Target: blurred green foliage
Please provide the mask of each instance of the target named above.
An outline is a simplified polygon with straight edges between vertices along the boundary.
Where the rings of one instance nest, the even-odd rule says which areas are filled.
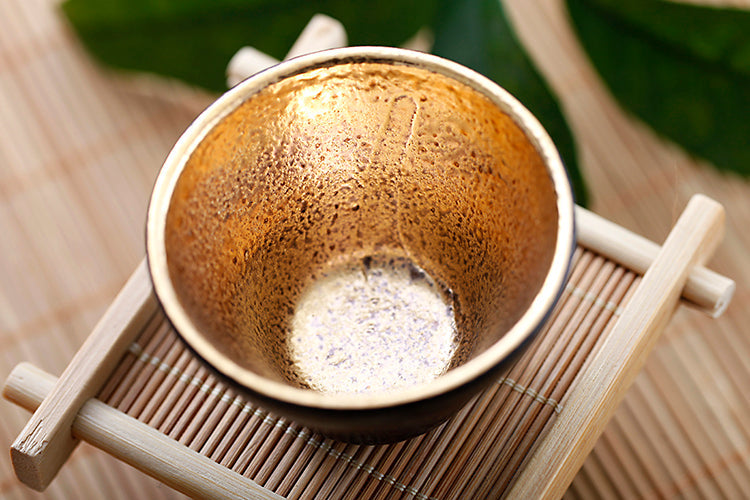
[[[750,175],[750,11],[685,4],[662,0],[567,0],[568,10],[580,40],[603,79],[623,107],[647,123],[656,131],[681,145],[688,151],[712,162],[716,167]]]
[[[586,205],[586,187],[579,169],[575,143],[558,102],[518,41],[500,0],[385,0],[363,3],[346,0],[107,0],[68,0],[61,6],[89,51],[110,66],[171,76],[216,92],[225,90],[225,69],[230,58],[240,47],[251,45],[281,60],[314,13],[324,13],[344,23],[351,45],[399,46],[425,26],[434,34],[433,52],[477,70],[506,88],[533,112],[553,138],[567,167],[579,203]],[[750,12],[688,5],[662,0],[565,0],[580,39],[603,78],[623,106],[658,131],[720,167],[750,174],[750,119]]]
[[[229,60],[243,46],[252,46],[281,60],[312,16],[317,13],[327,14],[345,24],[350,45],[375,45],[398,46],[423,27],[432,25],[439,4],[434,0],[382,0],[365,3],[342,0],[309,1],[300,0],[69,0],[63,4],[63,10],[89,50],[103,62],[116,67],[163,74],[218,92],[225,91],[225,70]]]
[[[576,149],[573,137],[556,99],[544,80],[536,70],[516,36],[502,5],[498,0],[464,0],[447,2],[439,9],[434,26],[435,39],[433,49],[434,53],[460,63],[477,71],[494,80],[516,97],[538,118],[553,140],[567,168],[578,204],[586,205],[587,200],[586,187],[578,165]]]

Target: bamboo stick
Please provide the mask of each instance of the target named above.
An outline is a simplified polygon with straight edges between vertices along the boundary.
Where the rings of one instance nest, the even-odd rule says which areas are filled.
[[[275,491],[280,491],[281,482],[287,477],[299,456],[305,441],[300,434],[302,429],[297,425],[293,423],[287,430],[284,440],[284,452],[270,469],[270,473],[265,480],[266,487]]]
[[[86,441],[181,492],[194,497],[220,499],[282,499],[278,495],[261,487],[251,480],[223,467],[217,467],[215,462],[174,441],[147,425],[95,399],[89,399],[79,410],[72,425],[72,435]],[[53,389],[56,381],[53,376],[27,363],[22,363],[11,372],[4,388],[4,397],[33,412]]]
[[[334,445],[334,443],[331,439],[319,437],[322,440],[316,449],[307,465],[290,492],[288,496],[289,500],[306,498],[304,495],[309,485],[314,479],[317,473],[324,464],[327,453],[325,450]],[[381,447],[384,451],[387,448],[381,445]]]
[[[577,205],[575,213],[578,233],[578,243],[640,274],[645,273],[655,259],[660,249],[659,245],[637,234],[627,230]],[[682,294],[685,299],[699,309],[715,318],[720,316],[726,310],[736,289],[734,281],[702,266],[697,266],[690,272]]]
[[[20,480],[32,488],[40,491],[46,488],[77,444],[69,431],[80,407],[100,390],[110,372],[142,327],[155,312],[157,307],[148,276],[145,261],[143,261],[61,376],[47,399],[41,403],[11,447],[11,455],[15,471]]]
[[[285,60],[309,53],[332,48],[344,47],[347,43],[347,37],[344,27],[339,21],[321,14],[316,14],[310,20],[286,55]],[[279,61],[252,47],[242,47],[232,58],[228,64],[227,71],[227,86],[233,87],[243,80],[254,74],[278,63]]]
[[[670,317],[691,268],[702,263],[718,244],[723,230],[724,213],[721,205],[703,196],[698,195],[693,198],[673,229],[654,263],[645,274],[627,309],[595,357],[581,374],[570,400],[577,402],[561,413],[550,432],[550,436],[538,449],[512,489],[510,495],[517,498],[538,498],[562,495],[593,446],[623,395],[642,366],[659,333]]]
[[[257,409],[247,406],[247,419],[236,439],[232,444],[222,463],[241,474],[247,461],[247,457],[252,451],[249,445],[251,441],[258,431],[263,428],[265,420],[269,418],[265,410]]]
[[[276,417],[270,413],[266,413],[264,417],[259,419],[259,424],[245,445],[242,453],[233,467],[237,471],[244,475],[258,452],[260,448],[274,428],[277,422]]]
[[[120,384],[122,391],[122,398],[116,405],[112,405],[124,413],[134,413],[133,406],[135,402],[143,392],[143,385],[144,381],[149,380],[158,367],[153,362],[156,358],[151,355],[139,355],[129,374],[133,378]],[[163,332],[165,325],[160,316],[151,322],[155,329],[155,333],[150,340],[142,349],[146,352],[154,352],[156,357],[164,354],[160,351],[165,348]]]
[[[351,465],[361,445],[351,444],[347,444],[341,451],[340,459],[336,460],[334,465],[326,481],[318,491],[317,495],[321,498],[340,498],[340,495],[334,495],[334,490],[340,486],[342,482],[346,480],[348,472],[355,467]]]
[[[182,390],[178,399],[165,419],[159,429],[173,439],[178,440],[188,424],[193,411],[203,400],[206,394],[207,390],[201,388],[207,387],[208,370],[202,365],[201,361],[195,358],[191,358],[190,365],[189,378],[184,384],[180,384]]]
[[[186,406],[180,408],[180,415],[175,425],[169,433],[169,437],[188,446],[199,426],[207,415],[206,414],[217,400],[217,398],[212,397],[212,393],[216,388],[217,380],[213,373],[209,373],[207,368],[201,368],[207,375],[198,379],[204,381],[198,386],[196,383],[196,391],[188,401]]]
[[[210,410],[207,417],[203,420],[195,419],[190,423],[196,427],[192,438],[188,446],[196,451],[200,452],[204,447],[209,439],[215,434],[221,434],[226,430],[224,418],[231,411],[232,403],[234,400],[234,396],[231,390],[221,384],[212,393],[212,397],[215,393],[216,404]],[[202,454],[207,456],[210,455],[210,451]]]

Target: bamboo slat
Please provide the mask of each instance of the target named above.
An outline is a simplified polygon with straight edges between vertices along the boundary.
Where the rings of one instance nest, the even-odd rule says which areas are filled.
[[[40,491],[45,489],[72,452],[77,443],[70,433],[70,429],[79,409],[88,400],[98,393],[111,371],[112,364],[121,358],[124,350],[157,310],[157,303],[148,279],[146,265],[144,260],[109,309],[86,342],[77,353],[50,393],[51,397],[45,399],[11,447],[11,455],[16,473],[25,484]]]
[[[133,465],[164,483],[174,487],[193,497],[235,500],[254,498],[271,500],[281,498],[225,468],[215,467],[210,460],[179,445],[167,437],[108,405],[91,398],[80,408],[72,425],[72,436],[81,438],[127,463]],[[54,377],[29,364],[19,364],[9,376],[9,382],[6,386],[6,397],[29,410],[34,410],[52,393],[57,382]]]
[[[452,420],[424,436],[391,445],[361,446],[331,441],[254,406],[200,364],[162,317],[162,324],[150,324],[134,342],[101,393],[102,401],[216,462],[288,498],[322,498],[344,494],[356,498],[384,498],[403,493],[420,498],[460,498],[493,495],[495,490],[506,490],[526,456],[562,410],[568,391],[589,356],[619,317],[625,302],[640,281],[634,273],[584,248],[577,249],[570,279],[552,318],[527,351],[494,386],[474,400]],[[167,418],[153,419],[165,402],[170,409]]]

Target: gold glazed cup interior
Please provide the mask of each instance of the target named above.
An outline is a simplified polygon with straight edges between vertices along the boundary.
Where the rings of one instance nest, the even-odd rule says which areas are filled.
[[[289,404],[345,409],[408,403],[453,390],[497,366],[538,328],[559,294],[570,259],[573,237],[572,200],[565,172],[548,137],[530,114],[502,89],[462,67],[430,56],[392,49],[359,49],[317,54],[283,64],[243,82],[210,107],[184,135],[167,160],[155,188],[149,213],[148,255],[156,292],[175,327],[195,351],[221,372],[264,397],[280,399]],[[318,388],[295,356],[293,320],[306,293],[325,305],[335,302],[313,284],[352,272],[371,285],[388,265],[408,286],[421,279],[445,305],[453,323],[452,346],[432,380],[374,391]],[[409,326],[403,310],[396,308],[385,346],[371,348],[370,358],[383,358],[388,349],[406,355],[393,362],[418,363],[424,340],[406,334]],[[366,368],[359,362],[332,379],[380,377],[394,368],[374,360]],[[319,369],[334,369],[346,352],[325,359]],[[360,332],[338,331],[346,348]],[[366,326],[376,328],[378,319]]]

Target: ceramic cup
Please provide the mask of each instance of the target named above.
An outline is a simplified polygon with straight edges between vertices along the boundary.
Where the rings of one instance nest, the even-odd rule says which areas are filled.
[[[242,82],[213,103],[183,134],[166,160],[156,182],[148,212],[147,253],[154,289],[169,319],[187,344],[219,373],[265,407],[334,438],[360,442],[395,441],[424,432],[448,418],[497,377],[542,326],[562,290],[574,247],[574,206],[569,181],[554,144],[535,118],[513,97],[491,81],[462,66],[431,55],[393,48],[359,47],[320,52],[283,62]]]

